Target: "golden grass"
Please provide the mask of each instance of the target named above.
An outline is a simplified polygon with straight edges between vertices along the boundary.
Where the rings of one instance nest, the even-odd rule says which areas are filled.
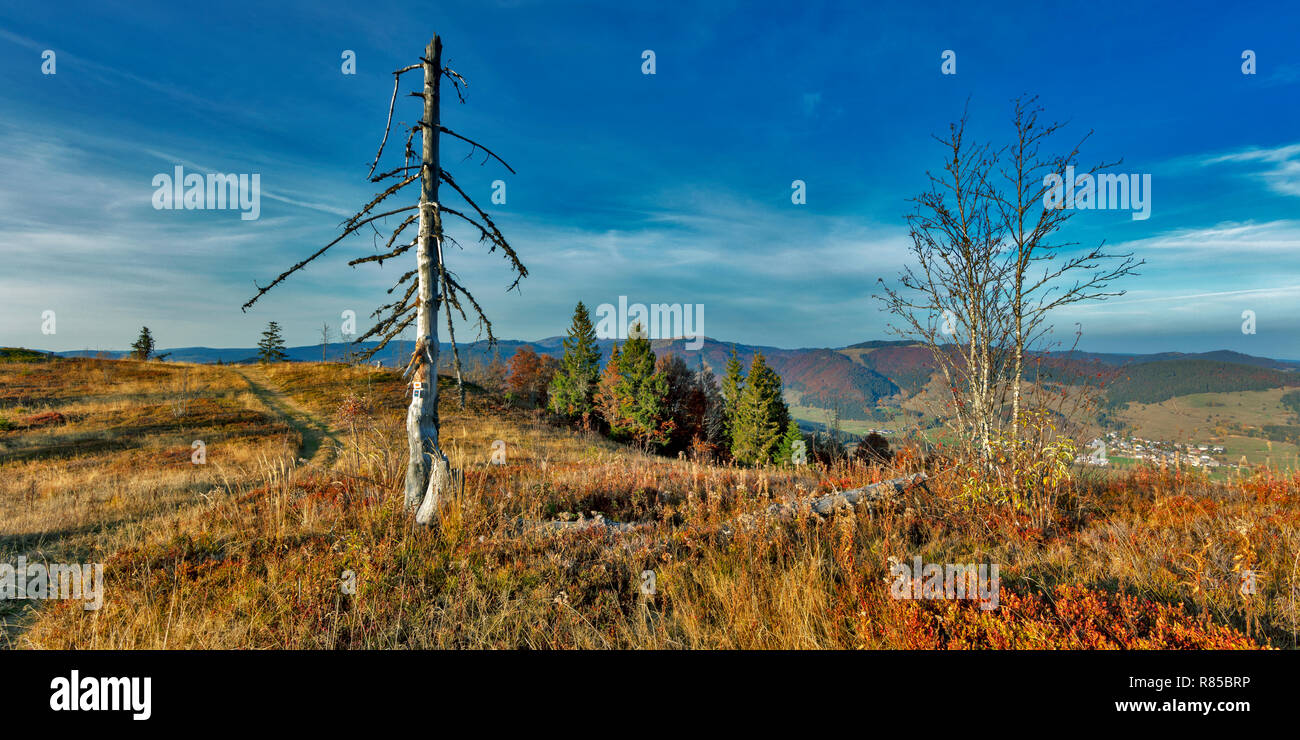
[[[95,562],[166,533],[168,523],[241,482],[255,480],[269,460],[291,457],[298,445],[297,433],[278,420],[254,408],[254,400],[228,371],[214,367],[104,360],[57,360],[30,364],[0,364],[0,417],[19,420],[20,427],[0,431],[0,559],[11,562],[20,554],[52,562]],[[0,603],[4,640],[13,640],[33,617],[28,602]],[[207,444],[207,465],[191,464],[194,440]],[[56,418],[55,423],[22,429],[21,420],[35,416]]]
[[[0,479],[36,482],[40,504],[25,503],[22,487],[0,494],[7,551],[84,552],[105,558],[107,587],[104,609],[90,613],[71,603],[46,603],[23,617],[14,645],[47,648],[634,648],[1293,647],[1297,636],[1298,480],[1267,473],[1226,485],[1182,472],[1140,470],[1128,476],[1081,479],[1054,529],[1040,532],[1013,511],[961,502],[955,474],[939,467],[928,491],[916,490],[891,505],[840,514],[825,522],[812,515],[781,522],[762,513],[775,497],[857,486],[922,469],[917,456],[903,453],[890,469],[849,463],[832,468],[750,469],[644,455],[595,436],[550,426],[535,414],[503,407],[491,395],[473,391],[467,411],[442,397],[443,444],[466,484],[436,529],[414,528],[399,502],[405,458],[403,383],[394,373],[339,365],[293,364],[248,371],[328,430],[320,445],[338,448],[306,464],[295,461],[302,436],[267,414],[263,425],[230,437],[202,472],[163,463],[176,438],[166,428],[130,436],[131,448],[68,458],[0,462]],[[928,562],[995,562],[1001,564],[1002,607],[987,613],[970,602],[889,599],[888,558],[917,556]],[[177,367],[150,362],[163,373],[78,397],[53,387],[51,409],[77,413],[82,434],[140,428],[132,409],[156,416]],[[205,400],[268,409],[231,368],[210,370]],[[551,532],[532,524],[595,515],[644,525],[633,532]],[[1243,562],[1261,573],[1258,594],[1244,598],[1235,588]],[[371,410],[352,425],[332,416],[349,394]],[[495,440],[505,441],[506,464],[490,464]],[[655,593],[640,591],[645,571],[654,573]],[[119,524],[77,534],[75,528],[113,520]],[[221,429],[215,412],[200,417]]]

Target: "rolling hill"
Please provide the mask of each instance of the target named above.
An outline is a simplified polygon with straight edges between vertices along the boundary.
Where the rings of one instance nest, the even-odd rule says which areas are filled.
[[[1119,376],[1107,389],[1107,401],[1112,406],[1123,406],[1130,402],[1155,403],[1179,396],[1207,393],[1264,390],[1272,388],[1300,386],[1300,373],[1280,371],[1256,364],[1246,364],[1204,359],[1178,359],[1136,363],[1126,367]]]
[[[732,343],[706,338],[698,349],[688,349],[686,339],[652,340],[656,354],[679,353],[693,368],[702,364],[721,376],[733,347],[746,367],[760,350],[802,407],[837,408],[845,418],[868,418],[872,409],[881,403],[892,405],[923,390],[934,371],[934,362],[925,346],[909,341],[874,340],[836,348],[806,348],[792,349]],[[1142,355],[1078,352],[1047,352],[1025,376],[1069,384],[1102,382],[1110,406],[1121,406],[1132,401],[1150,403],[1194,393],[1243,391],[1300,386],[1300,363],[1223,350],[1203,353],[1157,353]],[[563,337],[555,336],[534,341],[500,340],[494,350],[484,340],[461,345],[461,358],[466,364],[490,362],[495,354],[504,360],[525,344],[541,354],[559,357],[563,352]],[[181,347],[162,350],[171,361],[199,363],[246,363],[256,361],[256,348]],[[386,367],[401,366],[410,350],[410,342],[393,342],[372,360]],[[336,361],[346,359],[347,353],[372,348],[376,343],[332,343],[325,347],[324,357]],[[290,361],[318,361],[323,357],[321,344],[286,348]],[[128,353],[84,350],[52,353],[61,356],[87,356],[122,357]],[[616,340],[600,340],[601,353],[606,359]],[[450,344],[443,343],[443,361],[450,363]]]

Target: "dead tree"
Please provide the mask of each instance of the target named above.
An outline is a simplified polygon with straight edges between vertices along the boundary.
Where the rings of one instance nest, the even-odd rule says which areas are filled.
[[[473,310],[478,326],[492,344],[496,341],[491,324],[477,301],[445,265],[443,242],[461,245],[444,232],[443,213],[468,224],[492,253],[500,247],[515,279],[506,290],[515,290],[528,271],[491,218],[440,165],[439,146],[441,135],[447,135],[485,153],[483,163],[493,158],[513,174],[513,169],[490,149],[442,125],[440,114],[440,91],[443,78],[451,83],[461,103],[466,80],[455,71],[442,65],[442,41],[435,33],[419,63],[397,69],[384,134],[367,176],[372,183],[392,182],[342,225],[342,231],[334,240],[296,264],[258,291],[242,308],[246,311],[266,292],[351,235],[370,227],[376,237],[383,236],[375,224],[400,215],[402,219],[390,233],[380,253],[351,260],[349,266],[370,262],[381,264],[416,248],[416,268],[404,273],[387,293],[401,296],[373,311],[376,324],[353,342],[379,337],[377,345],[361,354],[363,360],[371,357],[414,323],[417,338],[404,375],[411,378],[412,394],[406,421],[409,449],[404,502],[419,524],[431,524],[438,516],[454,477],[439,443],[438,389],[438,310],[446,301],[446,322],[458,382],[462,376],[451,310],[468,320],[462,300]],[[408,128],[402,164],[376,175],[390,134],[402,75],[415,70],[423,71],[423,89],[409,95],[423,99],[423,115],[418,123]],[[421,188],[418,203],[388,208],[384,203],[417,182]],[[445,182],[468,206],[463,209],[449,207],[440,200],[439,187]],[[418,220],[417,235],[413,240],[398,244],[403,232]],[[416,133],[420,135],[419,157],[413,146]],[[462,407],[465,389],[458,383]]]

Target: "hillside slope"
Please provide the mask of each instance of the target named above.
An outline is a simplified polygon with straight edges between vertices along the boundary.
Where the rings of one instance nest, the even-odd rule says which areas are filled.
[[[914,396],[927,386],[935,370],[930,350],[916,342],[882,340],[863,342],[836,349],[816,348],[788,349],[726,342],[705,338],[697,349],[684,339],[652,341],[657,356],[672,353],[682,356],[693,369],[705,365],[720,377],[733,347],[746,367],[759,350],[782,377],[786,388],[798,396],[800,406],[825,409],[836,408],[846,417],[869,419],[873,408],[884,400],[896,405],[899,395]],[[1136,355],[1078,352],[1051,352],[1026,369],[1026,379],[1106,387],[1111,406],[1135,401],[1150,403],[1193,393],[1246,391],[1300,384],[1300,363],[1254,356],[1223,350],[1198,354],[1168,353]],[[468,365],[508,359],[520,346],[531,346],[537,353],[559,357],[563,352],[563,336],[532,341],[502,340],[493,348],[484,340],[461,345],[461,359]],[[184,362],[250,362],[257,356],[254,348],[227,348],[186,347],[165,350],[169,360]],[[411,343],[396,340],[372,359],[386,368],[404,365]],[[325,356],[337,362],[348,354],[376,346],[372,343],[332,343],[325,348]],[[317,362],[323,357],[320,344],[287,348],[290,361]],[[125,352],[57,352],[61,356],[91,356],[122,357]],[[607,359],[616,340],[599,340],[602,357]],[[443,343],[443,363],[451,363],[450,344]]]
[[[378,649],[411,648],[907,648],[1227,648],[1292,643],[1294,618],[1282,579],[1262,580],[1258,603],[1247,613],[1229,585],[1236,574],[1213,563],[1194,589],[1180,568],[1202,545],[1231,553],[1239,540],[1219,519],[1248,517],[1263,548],[1253,554],[1261,571],[1284,573],[1300,544],[1277,535],[1297,523],[1296,481],[1265,476],[1228,487],[1155,475],[1079,483],[1089,504],[1047,531],[1016,518],[965,513],[961,474],[935,467],[926,489],[821,519],[771,519],[769,506],[915,473],[923,462],[906,452],[886,468],[856,463],[755,469],[647,455],[592,434],[554,427],[488,393],[472,392],[466,410],[442,395],[443,444],[465,482],[438,529],[413,528],[402,506],[404,381],[390,370],[298,363],[260,367],[250,387],[234,368],[94,360],[0,364],[5,412],[59,419],[54,427],[23,425],[0,434],[6,450],[41,452],[0,458],[0,559],[50,557],[103,562],[106,588],[102,610],[88,611],[59,602],[25,605],[9,646],[60,649],[113,648]],[[934,562],[969,563],[974,553],[1002,567],[998,609],[984,610],[974,601],[891,598],[888,555],[922,555]],[[196,432],[208,441],[207,464],[192,465],[189,441]],[[114,449],[81,449],[56,443],[78,438],[112,440]],[[314,441],[296,428],[332,424],[329,436]],[[607,529],[595,516],[631,525]],[[319,444],[335,445],[338,454],[322,456]],[[504,464],[492,461],[503,442]]]
[[[1130,402],[1155,403],[1179,396],[1203,393],[1249,391],[1283,387],[1300,386],[1300,374],[1275,370],[1257,366],[1202,359],[1176,359],[1134,364],[1126,367],[1120,375],[1107,389],[1108,403],[1112,406],[1121,406]]]

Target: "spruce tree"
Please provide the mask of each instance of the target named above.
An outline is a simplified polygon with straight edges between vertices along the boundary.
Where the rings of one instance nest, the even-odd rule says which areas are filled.
[[[786,404],[783,398],[783,381],[779,374],[767,364],[764,356],[759,352],[752,363],[748,377],[748,382],[762,386],[762,395],[769,400],[768,406],[769,420],[777,431],[777,438],[784,434],[791,418]]]
[[[736,349],[733,344],[731,355],[727,362],[721,386],[721,395],[723,406],[723,415],[725,426],[725,436],[730,442],[739,401],[745,382],[745,377],[742,364],[737,355]]]
[[[803,436],[795,419],[790,418],[784,435],[779,444],[776,460],[780,465],[794,465],[794,456],[798,442],[803,441]]]
[[[153,353],[155,346],[154,340],[148,327],[142,327],[138,338],[132,345],[132,349],[131,358],[139,360],[148,360]]]
[[[586,307],[580,300],[575,309],[568,336],[563,343],[565,349],[560,370],[553,379],[549,393],[551,410],[555,413],[570,418],[580,418],[586,423],[594,408],[594,399],[600,375],[600,354],[595,330]]]
[[[780,376],[768,366],[761,352],[756,353],[736,407],[732,428],[732,453],[734,458],[743,463],[760,465],[770,463],[780,444],[790,422],[788,408],[782,398],[782,382]]]
[[[619,346],[616,342],[612,347],[610,357],[605,366],[598,381],[596,395],[594,400],[595,406],[600,416],[611,431],[617,427],[622,426],[626,417],[623,411],[622,401],[617,392],[617,387],[621,379],[621,355]]]
[[[733,456],[738,462],[755,465],[770,462],[772,447],[765,443],[779,432],[770,420],[769,402],[764,396],[759,385],[751,383],[746,385],[738,402],[732,424],[731,451]]]
[[[617,365],[612,373],[608,367],[602,379],[602,408],[613,436],[630,438],[644,446],[662,446],[668,442],[674,426],[665,406],[668,390],[668,382],[664,374],[656,370],[656,362],[650,340],[638,323],[632,329],[619,354],[610,360]]]
[[[697,388],[695,375],[689,368],[684,359],[678,355],[669,353],[660,358],[657,363],[657,372],[665,378],[666,390],[663,406],[666,418],[672,421],[673,427],[670,441],[665,450],[669,454],[685,450],[696,437],[701,437],[702,423],[705,411],[705,399]]]
[[[727,450],[729,446],[725,405],[714,375],[707,367],[702,365],[696,375],[696,384],[704,402],[704,410],[702,422],[702,433],[706,442],[716,449]]]
[[[284,352],[285,344],[280,334],[280,328],[277,322],[270,321],[266,330],[262,334],[262,339],[258,342],[259,353],[258,351],[259,361],[264,364],[271,362],[283,362],[288,360],[288,355]]]
[[[630,400],[627,406],[630,424],[626,431],[643,446],[661,446],[667,442],[674,426],[665,407],[668,391],[668,381],[664,374],[657,371],[656,359],[648,333],[639,323],[634,326],[624,347],[621,361],[622,381],[618,387],[621,395]]]

